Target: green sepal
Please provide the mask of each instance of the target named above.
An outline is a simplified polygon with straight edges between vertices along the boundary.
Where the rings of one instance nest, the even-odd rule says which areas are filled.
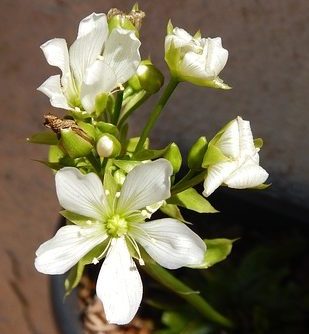
[[[57,145],[59,140],[58,139],[56,133],[52,132],[42,132],[34,134],[32,136],[27,138],[27,142],[37,144],[53,145]]]
[[[220,149],[216,146],[209,143],[208,147],[203,159],[202,166],[203,168],[207,168],[208,166],[222,162],[226,162],[231,160],[230,159],[224,155]]]
[[[263,139],[261,138],[258,138],[254,139],[254,146],[257,148],[262,148],[263,144]]]
[[[263,190],[268,188],[273,184],[271,183],[267,184],[263,183],[264,184],[261,184],[255,187],[250,188],[250,189],[254,189]]]
[[[108,133],[116,137],[117,138],[119,138],[119,131],[116,126],[110,123],[105,122],[101,121],[96,123],[97,134],[96,136],[97,140],[102,134],[107,133]]]
[[[85,266],[92,263],[94,258],[98,258],[103,252],[106,247],[106,243],[101,243],[101,244],[95,247],[80,260],[70,271],[66,279],[64,284],[66,292],[65,297],[69,295],[72,291],[79,283],[83,273],[84,269]]]
[[[114,160],[114,163],[115,165],[126,173],[129,173],[132,169],[141,164],[141,162],[140,161],[124,160]]]
[[[205,136],[201,136],[203,137],[198,138],[194,144],[192,146],[188,154],[187,163],[189,168],[193,170],[197,170],[201,169],[203,161],[207,148],[207,140]]]
[[[131,21],[123,15],[119,14],[109,18],[108,23],[109,31],[111,32],[113,29],[120,28],[127,30],[131,30],[131,31],[135,32],[136,36],[139,37],[139,32]]]
[[[185,222],[185,220],[182,215],[180,211],[180,210],[177,205],[173,204],[165,204],[160,207],[160,211],[167,215],[168,216],[175,219],[179,220],[183,222]]]
[[[106,196],[108,203],[110,208],[113,208],[115,196],[116,196],[116,192],[118,191],[119,187],[113,175],[113,172],[118,168],[113,165],[113,159],[109,159],[105,169],[103,186],[105,190],[109,192]]]
[[[89,225],[89,222],[93,222],[94,220],[91,218],[80,215],[66,210],[63,210],[59,212],[62,216],[72,223],[79,226],[85,226]]]
[[[169,199],[167,201],[168,204],[174,204],[199,213],[217,213],[218,211],[201,195],[193,188],[189,188],[173,196]]]
[[[71,128],[67,129],[62,129],[61,132],[61,137],[60,142],[62,146],[66,152],[71,158],[75,158],[82,157],[88,155],[91,151],[93,147],[93,145],[87,140],[82,137]]]
[[[139,141],[140,137],[133,137],[128,140],[127,147],[127,151],[131,153],[133,153],[134,152]],[[145,141],[145,142],[143,146],[144,149],[148,149],[149,145],[149,139],[148,137]]]
[[[89,139],[95,140],[96,136],[96,131],[93,125],[92,124],[81,121],[77,121],[77,124],[79,128],[83,130],[86,135],[89,136]]]
[[[175,174],[180,170],[182,163],[182,157],[179,148],[176,143],[171,143],[165,154],[162,156],[166,159],[169,160],[172,166],[173,170],[173,174]]]
[[[97,116],[100,116],[106,109],[108,101],[108,98],[109,94],[104,92],[97,95],[96,94],[95,101],[95,112]]]
[[[197,266],[190,266],[191,268],[200,269],[206,269],[221,261],[225,260],[227,257],[231,252],[233,243],[239,239],[234,239],[232,240],[223,238],[220,238],[216,239],[205,239],[204,241],[207,247],[204,260],[202,264]]]
[[[169,19],[167,26],[167,33],[166,31],[167,35],[169,35],[173,33],[174,26],[173,28],[173,25],[171,19]]]
[[[170,146],[169,144],[166,148],[158,150],[144,149],[139,151],[134,154],[133,159],[136,160],[140,161],[147,160],[153,160],[164,156],[164,155],[168,150]]]
[[[59,146],[53,145],[51,145],[49,149],[48,156],[48,161],[51,163],[58,163],[63,157],[64,159],[65,154],[64,153]]]

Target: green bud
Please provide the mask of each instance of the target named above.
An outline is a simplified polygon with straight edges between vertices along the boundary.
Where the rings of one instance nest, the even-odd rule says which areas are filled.
[[[116,137],[120,136],[119,135],[119,131],[116,126],[110,123],[100,121],[96,123],[96,127],[98,135],[98,137],[101,137],[101,135],[107,133],[111,134]]]
[[[121,145],[117,138],[110,134],[108,133],[104,133],[100,138],[97,143],[96,148],[99,156],[105,158],[111,158],[116,157],[120,154],[121,150]]]
[[[81,121],[78,121],[77,124],[80,129],[84,131],[83,132],[93,140],[95,140],[96,136],[96,132],[94,126],[92,124]]]
[[[164,83],[164,77],[162,73],[152,64],[150,60],[145,60],[140,63],[140,64],[137,70],[136,75],[138,78],[141,88],[145,90],[146,92],[150,94],[154,94],[160,90]]]
[[[171,143],[167,151],[163,156],[165,159],[169,160],[173,168],[173,173],[175,174],[180,170],[182,162],[182,158],[181,153],[177,144],[173,143]]]
[[[187,161],[189,169],[196,170],[202,169],[201,168],[203,162],[203,159],[207,149],[207,141],[206,137],[202,136],[193,144],[189,152]]]
[[[81,157],[88,155],[91,151],[93,147],[91,138],[82,130],[80,129],[70,128],[66,128],[68,129],[61,129],[60,132],[61,135],[60,144],[68,155],[72,158],[76,158]]]

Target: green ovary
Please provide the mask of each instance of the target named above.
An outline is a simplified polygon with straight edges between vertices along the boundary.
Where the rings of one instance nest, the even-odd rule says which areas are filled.
[[[119,237],[126,234],[128,230],[128,222],[123,218],[118,215],[114,215],[114,216],[108,219],[106,223],[106,230],[108,234],[112,237]]]

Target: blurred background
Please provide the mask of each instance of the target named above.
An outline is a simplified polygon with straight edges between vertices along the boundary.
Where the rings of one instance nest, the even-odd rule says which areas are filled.
[[[224,81],[234,88],[230,91],[219,91],[181,84],[171,99],[157,126],[152,133],[153,144],[158,147],[172,140],[187,150],[198,136],[206,135],[209,140],[225,124],[238,115],[251,121],[254,136],[264,138],[264,146],[260,154],[262,166],[271,174],[272,187],[263,193],[264,201],[280,199],[283,210],[298,212],[304,217],[309,209],[309,136],[308,95],[309,81],[309,27],[309,2],[305,0],[219,0],[208,0],[156,1],[140,0],[140,8],[146,12],[141,35],[142,43],[141,54],[145,58],[150,55],[154,63],[167,75],[167,68],[164,62],[164,40],[167,21],[171,18],[174,26],[182,27],[193,34],[200,28],[203,36],[222,37],[223,45],[230,53],[227,65],[220,75]],[[92,12],[106,12],[113,6],[125,11],[130,9],[135,1],[123,0],[0,0],[0,79],[1,85],[0,158],[0,203],[1,209],[0,258],[2,277],[0,281],[0,333],[37,334],[54,334],[58,332],[54,323],[50,302],[48,278],[36,272],[33,265],[35,251],[40,244],[51,236],[58,222],[58,205],[55,193],[53,177],[48,169],[32,160],[46,157],[46,149],[38,146],[26,144],[26,137],[43,129],[43,114],[51,111],[48,98],[35,90],[48,76],[57,73],[57,69],[48,65],[39,47],[43,42],[55,37],[65,37],[69,45],[75,40],[79,21]],[[136,114],[131,126],[131,134],[136,133],[146,121],[153,99]],[[53,113],[61,116],[63,111],[54,109]]]

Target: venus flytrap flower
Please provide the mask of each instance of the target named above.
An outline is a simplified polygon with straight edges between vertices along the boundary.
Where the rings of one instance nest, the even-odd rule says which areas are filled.
[[[224,184],[231,188],[242,189],[256,187],[265,182],[268,177],[268,173],[259,165],[259,148],[255,147],[249,120],[245,121],[240,117],[238,117],[229,123],[226,127],[221,130],[209,144],[208,149],[204,158],[203,167],[208,167],[207,176],[204,182],[204,188],[203,195],[207,197],[211,194],[222,184]]]
[[[110,323],[123,324],[129,323],[136,313],[140,304],[142,296],[142,282],[132,257],[133,256],[143,265],[140,246],[158,263],[165,268],[174,269],[184,266],[194,266],[202,263],[206,249],[205,243],[184,224],[174,219],[168,218],[145,222],[145,216],[149,216],[151,212],[150,207],[154,210],[158,207],[159,203],[170,197],[170,177],[172,173],[172,168],[169,162],[163,158],[155,161],[139,165],[129,172],[119,192],[112,189],[104,189],[101,181],[95,173],[84,175],[76,168],[66,167],[56,173],[56,190],[59,201],[63,208],[73,213],[84,216],[86,223],[81,225],[70,225],[60,228],[54,237],[40,246],[36,253],[35,265],[37,270],[46,274],[63,274],[72,267],[84,256],[97,246],[105,242],[107,245],[104,252],[92,261],[96,263],[102,256],[106,255],[99,274],[96,288],[98,297],[102,300],[107,319]]]
[[[201,38],[200,33],[198,33],[194,36],[192,36],[183,29],[175,27],[174,29],[170,22],[168,28],[168,33],[165,39],[165,59],[170,69],[172,75],[179,81],[187,81],[200,86],[205,86],[214,88],[231,89],[218,76],[226,64],[228,57],[228,51],[222,47],[221,38]]]
[[[78,34],[77,38],[68,50],[65,39],[57,38],[48,41],[41,46],[41,48],[49,64],[60,68],[63,76],[55,75],[48,78],[38,89],[50,98],[52,106],[69,110],[80,110],[92,113],[95,109],[95,99],[98,94],[103,93],[109,93],[125,82],[135,73],[140,61],[140,57],[139,50],[140,42],[136,37],[133,31],[126,30],[120,28],[114,29],[109,33],[107,21],[105,14],[99,14],[93,13],[81,21],[79,25]]]

